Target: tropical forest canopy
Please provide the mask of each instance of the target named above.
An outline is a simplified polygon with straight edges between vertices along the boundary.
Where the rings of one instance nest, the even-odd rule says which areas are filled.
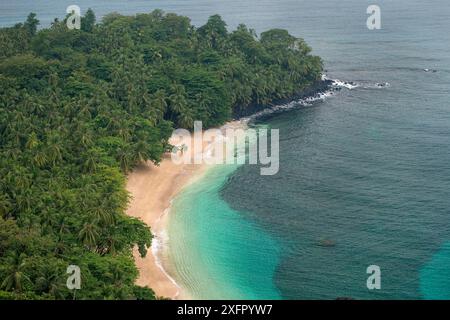
[[[113,12],[97,24],[94,13],[90,9],[82,18],[80,30],[69,30],[65,21],[55,20],[49,28],[38,31],[39,22],[32,13],[25,22],[0,31],[0,298],[55,299],[154,299],[152,289],[135,286],[138,272],[134,264],[132,249],[137,246],[141,255],[145,255],[151,243],[151,232],[144,223],[124,214],[130,197],[125,190],[125,174],[138,164],[149,160],[158,164],[163,153],[169,149],[168,139],[174,128],[192,128],[193,120],[202,120],[204,127],[217,126],[254,105],[268,105],[275,101],[291,97],[308,88],[321,78],[322,62],[303,41],[280,29],[269,30],[258,37],[253,30],[241,25],[230,33],[219,15],[212,16],[204,26],[197,28],[191,25],[189,18],[157,10],[152,13],[126,17]],[[66,288],[66,269],[71,263],[81,267],[82,287],[75,294]]]

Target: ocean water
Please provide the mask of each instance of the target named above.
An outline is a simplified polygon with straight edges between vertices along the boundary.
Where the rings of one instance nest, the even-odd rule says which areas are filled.
[[[0,26],[7,26],[24,20],[29,11],[35,11],[45,27],[56,16],[63,17],[68,4],[79,4],[82,10],[92,7],[99,17],[111,11],[129,14],[160,8],[189,16],[196,25],[204,23],[211,14],[220,13],[232,29],[242,22],[260,32],[272,28],[285,28],[295,35],[304,38],[323,59],[330,78],[356,82],[358,86],[307,107],[302,106],[264,120],[264,125],[280,129],[280,172],[274,176],[259,176],[259,167],[247,165],[218,167],[209,171],[206,177],[188,188],[174,201],[169,231],[169,256],[175,268],[168,271],[197,298],[228,298],[334,299],[343,296],[362,299],[450,299],[450,73],[450,3],[446,0],[418,0],[376,1],[381,9],[382,29],[370,31],[366,26],[366,8],[375,1],[285,0],[157,0],[153,1],[81,0],[75,2],[58,0],[18,0],[0,2]],[[381,270],[381,290],[368,291],[366,267],[377,264]],[[319,245],[326,239],[335,246],[327,247]],[[377,88],[376,83],[390,83],[387,87]]]
[[[230,175],[237,169],[237,165],[222,165],[208,170],[205,177],[186,188],[174,201],[171,208],[168,232],[168,258],[173,269],[167,269],[175,279],[193,298],[200,299],[280,299],[281,295],[275,285],[273,276],[279,263],[280,249],[276,240],[243,214],[230,208],[229,204],[222,199],[220,191]]]
[[[430,262],[422,268],[420,277],[421,281],[420,286],[420,290],[425,299],[432,299],[449,300],[450,298],[450,258],[450,242],[446,242],[440,251],[435,254]]]

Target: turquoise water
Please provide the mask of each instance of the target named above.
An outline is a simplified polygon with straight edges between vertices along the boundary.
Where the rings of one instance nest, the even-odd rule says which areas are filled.
[[[442,300],[442,299],[449,300],[450,298],[450,242],[446,242],[443,246],[432,258],[432,260],[423,267],[421,271],[421,277],[420,289],[425,299]]]
[[[275,240],[239,212],[233,210],[219,195],[220,190],[226,182],[228,177],[238,167],[231,165],[212,167],[202,179],[189,186],[176,198],[172,205],[168,234],[169,259],[174,266],[174,270],[169,270],[177,282],[189,291],[192,297],[199,299],[279,299],[281,296],[274,284],[273,277],[279,261],[279,246]]]
[[[450,241],[450,92],[450,4],[447,0],[421,1],[417,0],[375,1],[382,9],[382,30],[370,31],[366,28],[366,7],[374,1],[355,0],[337,1],[315,0],[163,0],[148,1],[79,0],[82,11],[91,6],[99,16],[112,11],[128,14],[160,8],[189,16],[196,25],[204,23],[211,14],[220,13],[232,29],[242,22],[259,32],[272,28],[284,28],[305,39],[324,60],[328,77],[357,82],[359,86],[352,90],[343,90],[336,96],[310,107],[303,107],[265,120],[265,124],[280,129],[280,173],[271,177],[261,177],[256,166],[226,167],[213,169],[208,176],[188,189],[175,201],[169,233],[172,258],[176,263],[176,279],[199,298],[243,298],[332,299],[343,296],[364,299],[449,299]],[[36,11],[45,26],[55,17],[62,17],[70,1],[54,0],[18,0],[0,3],[0,25],[7,26],[24,20],[29,11]],[[366,267],[373,264],[381,267],[381,290],[369,291],[366,287]],[[333,247],[320,246],[324,239],[336,243]],[[374,84],[386,82],[391,86],[379,89]],[[433,68],[438,72],[424,72]]]

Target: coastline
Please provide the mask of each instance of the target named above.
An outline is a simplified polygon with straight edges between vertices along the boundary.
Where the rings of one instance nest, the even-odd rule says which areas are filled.
[[[210,165],[204,164],[184,164],[178,165],[172,162],[170,154],[165,154],[159,166],[149,162],[139,165],[128,175],[126,188],[132,197],[126,212],[128,216],[139,218],[150,227],[153,235],[152,245],[145,258],[141,258],[136,248],[133,253],[136,265],[139,271],[139,276],[136,282],[137,285],[151,287],[154,291],[157,298],[183,299],[189,299],[189,294],[179,286],[171,276],[166,271],[171,262],[164,258],[165,241],[168,223],[170,216],[171,202],[185,187],[201,178]],[[246,121],[239,121],[227,122],[221,129],[232,128],[246,128]],[[208,146],[204,142],[202,150],[207,150]],[[196,156],[191,153],[191,157]]]
[[[134,251],[135,262],[139,272],[139,276],[136,283],[141,286],[147,286],[153,289],[156,297],[161,297],[175,299],[179,297],[180,293],[180,289],[173,280],[166,272],[161,261],[160,251],[158,247],[162,245],[162,236],[166,230],[171,201],[184,186],[195,177],[199,177],[205,168],[203,165],[176,165],[171,162],[170,156],[165,155],[159,167],[151,163],[149,163],[138,166],[128,177],[126,190],[132,195],[132,199],[127,210],[127,214],[141,219],[150,227],[154,237],[152,241],[152,246],[145,258],[141,258],[136,249]]]
[[[131,196],[131,200],[127,209],[127,215],[142,219],[151,229],[153,235],[152,246],[145,258],[141,258],[136,248],[133,253],[139,274],[136,284],[142,286],[146,286],[153,289],[157,298],[182,299],[190,299],[189,293],[176,283],[166,270],[173,270],[170,260],[164,257],[164,249],[166,249],[167,230],[172,200],[186,187],[202,177],[210,165],[204,164],[184,164],[178,165],[172,162],[170,154],[165,153],[159,167],[149,162],[138,166],[128,175],[126,187]],[[253,110],[253,114],[246,118],[244,114],[236,115],[237,119],[226,123],[218,129],[223,130],[227,128],[244,129],[248,127],[248,122],[268,116],[273,112],[277,113],[283,110],[283,103],[301,103],[310,99],[322,99],[322,94],[332,89],[332,81],[328,80],[319,82],[303,94],[298,94],[288,101],[279,101],[270,106],[260,107]],[[202,150],[206,150],[210,146],[203,143]],[[192,159],[195,154],[191,154]]]

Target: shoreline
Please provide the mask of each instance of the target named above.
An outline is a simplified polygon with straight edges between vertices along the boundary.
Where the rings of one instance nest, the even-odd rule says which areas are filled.
[[[133,251],[136,266],[140,272],[136,284],[149,287],[154,291],[157,298],[181,299],[190,299],[189,293],[178,284],[167,271],[170,267],[172,262],[165,259],[164,252],[166,248],[167,228],[170,216],[171,203],[183,189],[202,177],[210,165],[204,164],[189,164],[175,165],[170,158],[170,154],[165,153],[159,167],[150,162],[137,166],[127,177],[126,188],[132,198],[125,213],[130,216],[142,219],[151,229],[153,236],[151,247],[145,258],[141,258],[137,250]],[[320,98],[321,94],[331,89],[332,80],[320,81],[302,94],[298,94],[289,100],[279,101],[271,106],[260,106],[258,110],[254,110],[252,115],[238,115],[238,119],[232,120],[221,126],[220,131],[230,127],[244,129],[248,127],[248,122],[281,111],[275,107],[283,103],[295,103],[310,98]],[[203,144],[202,150],[206,150],[209,146]],[[196,156],[191,153],[191,157]]]
[[[133,251],[136,265],[139,271],[139,276],[136,282],[137,285],[150,287],[154,292],[157,298],[168,298],[172,299],[187,298],[182,289],[167,272],[163,264],[167,263],[162,255],[165,243],[164,237],[167,231],[169,214],[172,201],[183,188],[202,176],[206,169],[206,165],[176,165],[171,162],[170,155],[164,155],[159,167],[149,162],[139,166],[128,176],[126,190],[133,196],[127,210],[128,215],[142,219],[151,229],[153,236],[151,248],[150,247],[145,258],[141,258],[137,250]]]
[[[201,164],[184,164],[178,165],[172,162],[170,154],[165,153],[159,166],[149,162],[137,166],[127,177],[126,189],[132,197],[125,214],[134,217],[139,218],[150,227],[153,235],[152,244],[145,258],[141,258],[136,248],[133,252],[136,266],[139,271],[139,276],[136,282],[137,285],[150,287],[154,292],[157,298],[182,299],[190,299],[189,293],[180,286],[176,282],[168,272],[171,261],[167,260],[163,255],[166,248],[167,228],[169,221],[172,202],[181,191],[192,183],[202,178],[207,169],[215,165]],[[221,130],[232,127],[245,129],[248,123],[242,119],[228,122],[220,128]],[[207,150],[209,145],[203,144],[202,150]],[[191,157],[196,156],[191,153]]]

